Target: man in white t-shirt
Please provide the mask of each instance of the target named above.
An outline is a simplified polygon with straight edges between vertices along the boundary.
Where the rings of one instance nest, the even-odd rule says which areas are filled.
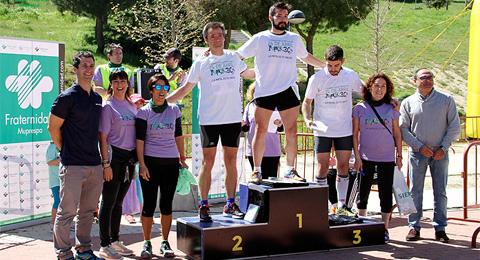
[[[236,218],[243,218],[243,214],[235,202],[235,195],[237,179],[236,159],[241,131],[242,111],[243,106],[239,90],[240,84],[240,76],[247,78],[255,77],[254,69],[248,69],[245,63],[233,52],[223,52],[225,28],[223,24],[218,22],[211,22],[206,24],[203,30],[203,36],[210,49],[210,55],[195,61],[190,71],[187,83],[172,93],[167,99],[169,103],[174,102],[188,94],[198,82],[199,84],[200,98],[198,111],[202,146],[202,165],[199,176],[199,185],[201,200],[199,216],[201,222],[212,222],[209,212],[208,195],[211,183],[211,171],[214,164],[217,144],[220,137],[222,142],[226,170],[225,183],[227,194],[227,201],[222,214]]]
[[[306,63],[319,67],[326,66],[323,62],[308,53],[300,36],[294,33],[286,31],[288,20],[288,4],[280,2],[271,6],[269,12],[269,19],[272,25],[271,30],[261,32],[255,35],[236,52],[242,59],[255,56],[256,90],[254,96],[257,107],[255,113],[256,127],[253,142],[253,150],[254,170],[248,181],[252,183],[258,183],[262,180],[261,171],[261,164],[265,148],[265,140],[271,115],[277,107],[285,127],[285,139],[286,163],[287,167],[284,177],[302,181],[306,180],[298,175],[294,168],[297,151],[297,126],[296,122],[298,118],[300,102],[300,97],[296,83],[297,77],[296,58],[298,57]]]
[[[335,44],[327,48],[325,56],[326,66],[324,69],[319,71],[310,78],[304,100],[302,106],[302,111],[305,122],[309,128],[314,129],[316,159],[319,166],[316,171],[315,176],[315,181],[321,185],[327,185],[327,174],[329,166],[330,153],[333,141],[337,163],[337,183],[338,207],[342,208],[345,203],[349,180],[348,176],[349,162],[351,155],[353,146],[352,131],[352,90],[361,93],[363,88],[363,84],[355,71],[342,66],[345,60],[343,57],[343,49]],[[314,121],[311,120],[311,110],[312,100],[315,100],[315,104],[313,117]]]

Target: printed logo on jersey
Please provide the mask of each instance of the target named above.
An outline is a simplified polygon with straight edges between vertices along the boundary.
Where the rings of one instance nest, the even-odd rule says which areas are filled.
[[[283,40],[269,40],[268,43],[268,50],[269,52],[280,53],[286,53],[290,54],[292,53],[294,49],[293,46],[294,46],[293,41]]]
[[[376,125],[381,124],[376,115],[374,114],[370,114],[365,116],[365,124],[368,125]],[[379,114],[382,119],[387,126],[390,124],[390,118],[386,115],[381,115]]]
[[[347,86],[339,86],[335,87],[326,89],[325,96],[326,99],[347,98],[349,95],[349,87]]]
[[[216,76],[228,74],[234,74],[235,72],[233,61],[226,61],[222,62],[219,62],[211,64],[210,67],[211,76]]]

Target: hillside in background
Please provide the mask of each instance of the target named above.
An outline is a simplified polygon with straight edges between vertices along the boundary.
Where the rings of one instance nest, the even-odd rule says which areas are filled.
[[[438,10],[425,8],[423,4],[391,2],[391,14],[399,13],[384,30],[383,39],[394,42],[387,53],[399,58],[396,63],[386,70],[387,75],[396,75],[393,79],[396,85],[396,97],[405,97],[416,91],[412,81],[413,72],[420,67],[432,68],[436,75],[458,46],[457,50],[443,70],[439,73],[436,79],[436,88],[454,96],[461,114],[465,112],[466,102],[468,67],[468,35],[460,46],[459,44],[470,27],[470,12],[459,16],[464,8],[465,1],[452,1],[449,6],[449,10],[442,9]],[[88,50],[93,52],[97,49],[93,42],[95,21],[93,19],[72,15],[68,13],[59,13],[54,5],[49,2],[39,2],[41,7],[10,7],[0,3],[0,36],[17,37],[66,42],[66,64],[71,64],[71,58],[76,51]],[[363,80],[375,71],[363,66],[371,56],[372,31],[367,29],[363,22],[351,27],[345,32],[316,33],[314,45],[314,55],[319,58],[323,57],[326,47],[333,44],[342,46],[346,53],[346,66],[357,71]],[[124,65],[132,69],[143,67],[139,57],[125,52]],[[95,54],[96,64],[103,64],[107,62],[106,55]],[[67,85],[72,84],[74,77],[69,65],[67,81]],[[370,13],[369,20],[374,16]],[[428,45],[430,46],[419,54]],[[431,43],[437,36],[438,39]],[[254,63],[249,61],[249,66]],[[457,15],[456,21],[452,22]],[[442,35],[438,36],[443,31]]]

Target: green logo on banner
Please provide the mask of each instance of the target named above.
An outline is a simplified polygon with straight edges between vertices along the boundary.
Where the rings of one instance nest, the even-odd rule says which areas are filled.
[[[7,90],[18,93],[18,104],[22,109],[26,109],[30,105],[34,108],[39,108],[42,103],[42,92],[50,92],[53,88],[53,82],[51,77],[44,76],[42,72],[42,66],[38,60],[34,60],[30,63],[24,59],[18,63],[18,69],[17,74],[8,76],[5,83]]]
[[[0,144],[44,141],[51,140],[47,130],[49,110],[59,92],[53,87],[59,84],[59,57],[0,53],[0,95],[3,99],[0,103],[0,126]]]

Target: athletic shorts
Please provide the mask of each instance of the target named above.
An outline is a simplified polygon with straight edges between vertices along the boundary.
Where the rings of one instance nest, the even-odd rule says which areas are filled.
[[[239,144],[239,140],[241,131],[241,122],[237,123],[217,125],[200,125],[200,133],[202,148],[216,147],[218,143],[220,136],[221,140],[222,146],[238,148]]]
[[[300,101],[298,96],[294,93],[293,87],[290,87],[285,90],[279,93],[268,96],[260,97],[255,99],[255,104],[259,107],[270,110],[274,111],[276,107],[278,111],[283,111],[300,105]]]
[[[331,152],[332,142],[333,142],[335,150],[339,151],[340,150],[344,150],[351,151],[353,147],[353,137],[352,135],[350,136],[334,138],[326,137],[315,136],[314,139],[314,148],[316,153],[329,153]]]

